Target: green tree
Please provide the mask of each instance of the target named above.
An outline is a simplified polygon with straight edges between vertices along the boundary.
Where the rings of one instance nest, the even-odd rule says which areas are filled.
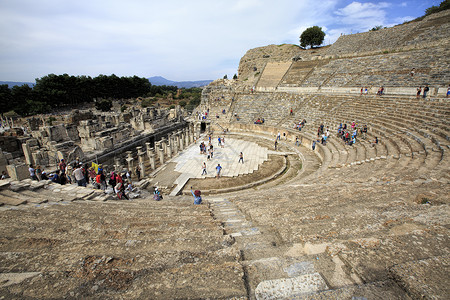
[[[234,74],[233,79],[233,80],[237,80],[238,78],[237,74]]]
[[[435,13],[448,9],[450,9],[450,0],[445,0],[441,2],[439,6],[432,6],[426,9],[425,12],[425,16],[427,16],[431,14]]]
[[[227,75],[224,75],[223,79],[228,79]]]
[[[325,34],[322,30],[322,28],[317,26],[307,28],[301,35],[300,38],[300,45],[303,47],[311,46],[309,47],[313,48],[314,46],[318,46],[322,44],[324,40]]]
[[[372,31],[377,31],[383,28],[383,26],[382,25],[378,25],[369,30]]]
[[[3,113],[8,111],[12,109],[14,101],[13,102],[13,97],[11,91],[6,83],[5,85],[0,85],[0,112]]]
[[[95,104],[96,108],[104,112],[110,111],[110,110],[112,106],[112,100],[108,99],[100,99],[102,100],[97,100],[97,102]]]

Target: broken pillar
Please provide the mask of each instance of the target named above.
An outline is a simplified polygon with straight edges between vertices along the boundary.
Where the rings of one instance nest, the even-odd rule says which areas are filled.
[[[123,166],[122,166],[120,161],[120,157],[115,157],[114,160],[114,167],[115,171],[120,172],[122,171]]]
[[[22,146],[23,151],[25,158],[26,164],[29,165],[34,163],[33,160],[31,151],[30,147],[27,143],[23,143]]]
[[[133,160],[134,160],[132,155],[132,151],[126,151],[127,155],[127,160],[126,158],[127,163],[128,171],[132,171],[133,169]]]

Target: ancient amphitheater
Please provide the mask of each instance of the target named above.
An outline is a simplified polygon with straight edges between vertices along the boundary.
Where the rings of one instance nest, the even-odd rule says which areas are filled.
[[[446,92],[450,82],[449,11],[443,11],[421,20],[377,31],[342,36],[331,46],[303,51],[295,45],[275,45],[249,50],[240,61],[238,80],[217,80],[203,90],[201,104],[190,118],[184,118],[179,111],[168,113],[158,109],[137,110],[126,114],[97,114],[76,112],[59,125],[45,126],[37,120],[30,121],[31,137],[21,139],[21,149],[2,154],[0,161],[15,178],[2,181],[0,195],[1,210],[0,293],[2,299],[68,298],[87,299],[108,298],[169,299],[448,299],[449,290],[449,127],[450,107]],[[140,165],[145,178],[137,183],[145,196],[124,202],[94,189],[25,179],[19,153],[29,162],[47,165],[61,156],[71,160],[81,155],[85,161],[98,160],[114,170]],[[209,132],[213,136],[216,155],[208,164],[208,177],[202,177],[198,149],[200,141],[207,141]],[[366,136],[358,135],[356,144],[348,146],[337,136],[338,124],[368,126]],[[162,201],[153,201],[144,190],[147,185],[161,187],[166,195]],[[192,185],[203,190],[203,205],[194,205],[188,189]],[[331,133],[325,145],[317,142],[317,129],[322,123]],[[224,178],[212,178],[216,162],[224,164]],[[427,85],[431,88],[426,97],[416,97],[417,88]],[[225,148],[215,147],[218,136],[226,138]],[[306,124],[300,132],[293,126],[304,118]],[[245,164],[238,164],[238,153],[244,151]],[[385,93],[381,97],[375,94],[382,85]],[[207,111],[208,118],[199,120],[198,115]],[[278,132],[281,136],[276,150],[274,144]],[[264,119],[264,124],[253,124],[258,119]],[[359,92],[367,87],[367,94]]]

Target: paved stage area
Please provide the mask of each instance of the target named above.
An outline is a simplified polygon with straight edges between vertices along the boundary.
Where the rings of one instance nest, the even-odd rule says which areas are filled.
[[[208,149],[208,137],[199,139],[196,143],[191,145],[176,156],[172,161],[177,163],[175,171],[182,173],[175,182],[179,185],[172,191],[171,195],[175,195],[184,185],[190,178],[197,178],[214,177],[216,174],[216,168],[219,163],[222,167],[221,176],[231,177],[251,173],[258,169],[258,166],[268,159],[268,155],[274,152],[253,142],[237,139],[225,137],[225,145],[222,149],[218,144],[217,138],[211,140],[214,148],[213,159],[207,160],[206,154],[200,154],[200,145],[203,141]],[[202,175],[202,165],[205,161],[207,168],[207,175]],[[243,152],[244,160],[244,164],[238,162],[240,152]]]

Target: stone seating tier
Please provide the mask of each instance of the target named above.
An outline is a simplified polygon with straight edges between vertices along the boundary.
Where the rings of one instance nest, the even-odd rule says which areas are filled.
[[[354,87],[377,86],[403,87],[407,86],[414,87],[424,86],[426,83],[435,86],[446,86],[450,80],[448,72],[449,64],[448,59],[450,52],[448,46],[444,47],[438,47],[412,50],[403,52],[391,52],[375,55],[347,58],[340,58],[322,61],[316,65],[313,69],[305,62],[296,62],[286,75],[279,87],[291,87],[295,86],[306,87],[326,86],[329,87]],[[415,68],[415,76],[410,75],[412,68]],[[305,64],[304,70],[302,64]]]
[[[449,25],[448,21],[450,12],[447,10],[428,16],[420,21],[412,22],[376,31],[371,31],[349,35],[341,36],[327,51],[326,55],[337,55],[359,53],[374,51],[381,49],[399,49],[405,46],[420,45],[425,45],[436,41],[436,40],[448,38],[449,32]]]

